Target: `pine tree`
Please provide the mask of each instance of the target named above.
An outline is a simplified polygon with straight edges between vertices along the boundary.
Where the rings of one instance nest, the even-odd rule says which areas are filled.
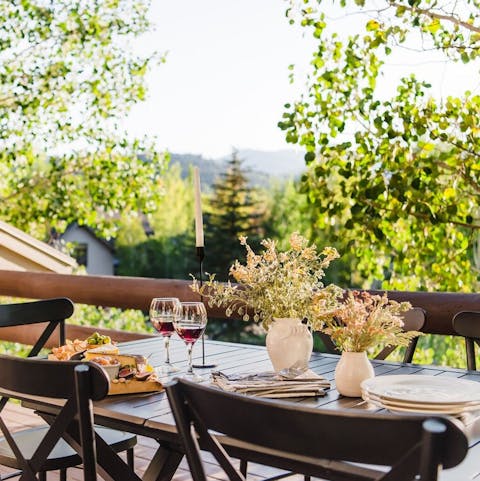
[[[213,194],[210,201],[209,212],[206,216],[206,252],[205,267],[208,272],[216,273],[219,280],[226,280],[228,276],[228,269],[235,259],[244,259],[245,251],[239,242],[239,236],[248,236],[250,244],[256,245],[262,236],[262,226],[263,212],[257,190],[249,186],[247,175],[248,171],[243,164],[243,159],[239,158],[237,152],[233,151],[231,159],[227,163],[227,168],[213,184]]]

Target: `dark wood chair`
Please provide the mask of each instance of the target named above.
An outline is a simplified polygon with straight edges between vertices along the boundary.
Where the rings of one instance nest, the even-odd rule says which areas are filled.
[[[233,465],[228,454],[237,457],[248,455],[249,460],[306,475],[332,480],[435,481],[441,466],[448,469],[457,465],[465,458],[468,448],[467,439],[456,419],[444,417],[428,417],[421,415],[396,415],[345,410],[337,411],[309,408],[298,404],[256,398],[225,392],[215,388],[177,379],[165,387],[194,481],[207,481],[198,449],[206,449],[212,453],[230,480],[244,481],[245,477]],[[229,436],[222,446],[219,441],[223,435]],[[192,425],[197,435],[192,435]]]
[[[467,366],[468,370],[476,370],[475,344],[480,345],[480,312],[474,311],[461,311],[454,315],[452,322],[453,329],[457,335],[464,337],[465,342]]]
[[[404,322],[404,331],[422,331],[426,318],[426,313],[424,309],[418,307],[414,307],[402,314]],[[415,351],[418,341],[418,337],[416,337],[411,340],[404,353],[403,362],[409,363],[412,362]],[[336,347],[329,336],[323,333],[319,333],[320,336],[326,348],[327,352],[334,354],[342,354]],[[374,359],[382,360],[387,358],[398,346],[385,346],[382,350],[375,355]]]
[[[37,474],[71,463],[78,464],[83,463],[84,481],[96,481],[96,451],[95,444],[97,436],[93,424],[92,401],[103,399],[108,393],[109,381],[105,372],[98,365],[76,361],[50,361],[38,358],[29,359],[0,355],[0,392],[20,401],[28,401],[37,396],[66,400],[65,404],[48,428],[40,432],[36,430],[38,442],[34,445],[23,443],[25,436],[12,434],[0,412],[0,429],[9,448],[4,445],[0,452],[0,463],[22,470],[21,480],[38,481]],[[71,446],[69,457],[64,457],[65,446]]]
[[[44,330],[29,352],[28,357],[37,356],[53,333],[58,330],[59,345],[65,344],[65,320],[73,314],[74,306],[71,300],[67,298],[55,298],[22,303],[0,305],[0,327],[28,326],[40,323],[46,323]],[[64,440],[60,440],[48,457],[39,473],[39,480],[46,480],[46,471],[60,470],[60,481],[67,481],[67,468],[77,466],[82,463],[82,459],[72,447]],[[94,427],[100,436],[116,452],[127,451],[128,463],[133,470],[134,459],[133,450],[137,440],[135,435],[128,433],[101,427]],[[47,424],[35,428],[27,429],[14,433],[13,438],[26,458],[30,458],[33,454],[50,428]],[[17,454],[12,448],[8,436],[4,434],[4,438],[0,438],[0,464],[19,470],[4,477],[0,476],[1,480],[12,478],[22,473],[24,466],[17,458]],[[5,396],[0,399],[0,414],[3,409],[11,396]],[[52,383],[58,378],[52,377],[48,382]],[[30,374],[24,382],[30,381]],[[2,362],[1,370],[5,370]]]
[[[74,311],[74,306],[71,300],[67,298],[54,298],[29,302],[9,304],[0,304],[0,328],[32,325],[46,322],[46,326],[27,356],[32,357],[37,356],[55,330],[58,328],[58,333],[59,345],[65,344],[65,320],[71,317]]]

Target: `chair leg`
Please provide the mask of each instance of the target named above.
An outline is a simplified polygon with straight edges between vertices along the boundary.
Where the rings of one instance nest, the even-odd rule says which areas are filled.
[[[403,362],[406,363],[411,363],[415,352],[418,341],[418,337],[416,337],[411,340],[407,347],[405,351]]]
[[[241,459],[240,462],[240,470],[241,474],[245,477],[247,476],[248,462],[247,460]]]
[[[475,348],[475,346],[472,338],[467,338],[466,336],[465,341],[466,350],[467,358],[467,366],[468,370],[476,370]]]
[[[0,481],[8,480],[9,479],[16,478],[21,476],[23,472],[20,470],[11,473],[7,475],[3,476],[0,473]]]
[[[128,466],[132,469],[133,472],[134,468],[134,449],[133,447],[129,449],[128,449],[126,453],[127,457],[127,462]]]
[[[60,470],[60,481],[67,481],[67,470],[68,469],[64,468]]]
[[[38,475],[39,481],[46,481],[47,477],[46,476],[46,471],[42,471],[38,473]]]

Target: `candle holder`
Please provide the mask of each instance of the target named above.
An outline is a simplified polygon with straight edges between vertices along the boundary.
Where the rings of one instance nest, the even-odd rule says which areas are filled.
[[[199,260],[199,278],[200,288],[203,284],[203,262],[205,255],[205,250],[203,246],[196,246],[196,254]],[[212,368],[216,367],[216,364],[205,364],[205,336],[203,333],[201,338],[202,354],[202,362],[199,364],[193,364],[192,368],[198,368],[203,369]],[[203,303],[203,297],[201,294],[200,298]]]

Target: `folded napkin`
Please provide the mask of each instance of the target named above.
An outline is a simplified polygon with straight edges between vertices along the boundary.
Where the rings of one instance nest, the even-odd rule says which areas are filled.
[[[279,373],[271,372],[244,374],[239,375],[235,374],[228,375],[220,371],[212,372],[212,384],[226,391],[251,395],[260,397],[277,398],[317,396],[321,396],[325,395],[325,390],[330,387],[329,381],[310,370],[298,371],[285,370]]]

